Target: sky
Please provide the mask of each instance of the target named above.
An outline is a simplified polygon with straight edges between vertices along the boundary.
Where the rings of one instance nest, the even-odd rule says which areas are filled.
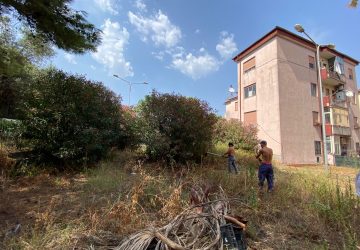
[[[103,31],[102,44],[97,48],[97,52],[80,55],[70,54],[58,49],[56,56],[51,60],[51,64],[68,72],[84,75],[89,79],[102,82],[110,89],[122,97],[122,104],[129,105],[129,86],[126,82],[114,77],[114,73],[132,83],[146,82],[150,84],[132,84],[130,104],[134,105],[154,90],[163,93],[174,93],[198,98],[207,102],[217,114],[223,115],[225,111],[224,102],[229,95],[229,85],[237,86],[237,67],[232,58],[278,25],[295,33],[294,24],[302,24],[308,34],[319,44],[335,44],[337,50],[360,61],[360,6],[356,9],[347,8],[348,0],[306,0],[300,1],[278,0],[250,1],[236,0],[98,0],[73,0],[72,9],[87,11],[87,20]],[[359,66],[355,73],[360,74]]]

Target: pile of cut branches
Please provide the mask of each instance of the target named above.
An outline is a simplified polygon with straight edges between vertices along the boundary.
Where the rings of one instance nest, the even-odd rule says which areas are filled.
[[[223,249],[223,244],[220,227],[227,223],[231,223],[238,227],[245,229],[245,225],[246,221],[242,221],[241,217],[233,216],[229,215],[230,209],[229,202],[220,186],[218,192],[211,201],[209,198],[210,187],[202,187],[196,186],[191,189],[190,200],[190,207],[186,209],[169,222],[168,224],[160,228],[150,227],[139,232],[135,233],[124,239],[120,246],[114,249],[121,250],[165,250],[172,249],[176,250],[197,249],[207,250],[214,249]]]

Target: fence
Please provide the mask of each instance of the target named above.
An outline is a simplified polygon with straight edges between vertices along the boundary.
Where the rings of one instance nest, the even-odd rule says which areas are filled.
[[[345,166],[356,167],[360,167],[360,158],[356,157],[344,156],[335,156],[335,165],[338,166]]]

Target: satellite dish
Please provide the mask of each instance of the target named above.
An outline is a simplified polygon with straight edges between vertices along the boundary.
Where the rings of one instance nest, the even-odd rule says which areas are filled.
[[[231,84],[228,91],[231,93],[235,93],[235,90],[232,86]]]
[[[346,91],[345,94],[347,97],[353,97],[354,95],[355,94],[351,91]]]
[[[360,195],[360,172],[359,172],[356,177],[355,180],[356,192],[359,197]]]

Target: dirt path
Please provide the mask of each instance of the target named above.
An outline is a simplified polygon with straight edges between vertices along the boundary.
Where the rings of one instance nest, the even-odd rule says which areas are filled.
[[[50,214],[56,214],[56,217],[60,217],[64,220],[69,219],[74,217],[74,213],[78,213],[81,209],[78,200],[82,191],[82,186],[85,180],[84,177],[79,175],[71,177],[70,176],[54,177],[47,175],[39,175],[41,176],[20,178],[17,180],[7,180],[0,191],[0,235],[3,237],[12,228],[19,223],[22,228],[32,227],[42,220],[50,219]]]

